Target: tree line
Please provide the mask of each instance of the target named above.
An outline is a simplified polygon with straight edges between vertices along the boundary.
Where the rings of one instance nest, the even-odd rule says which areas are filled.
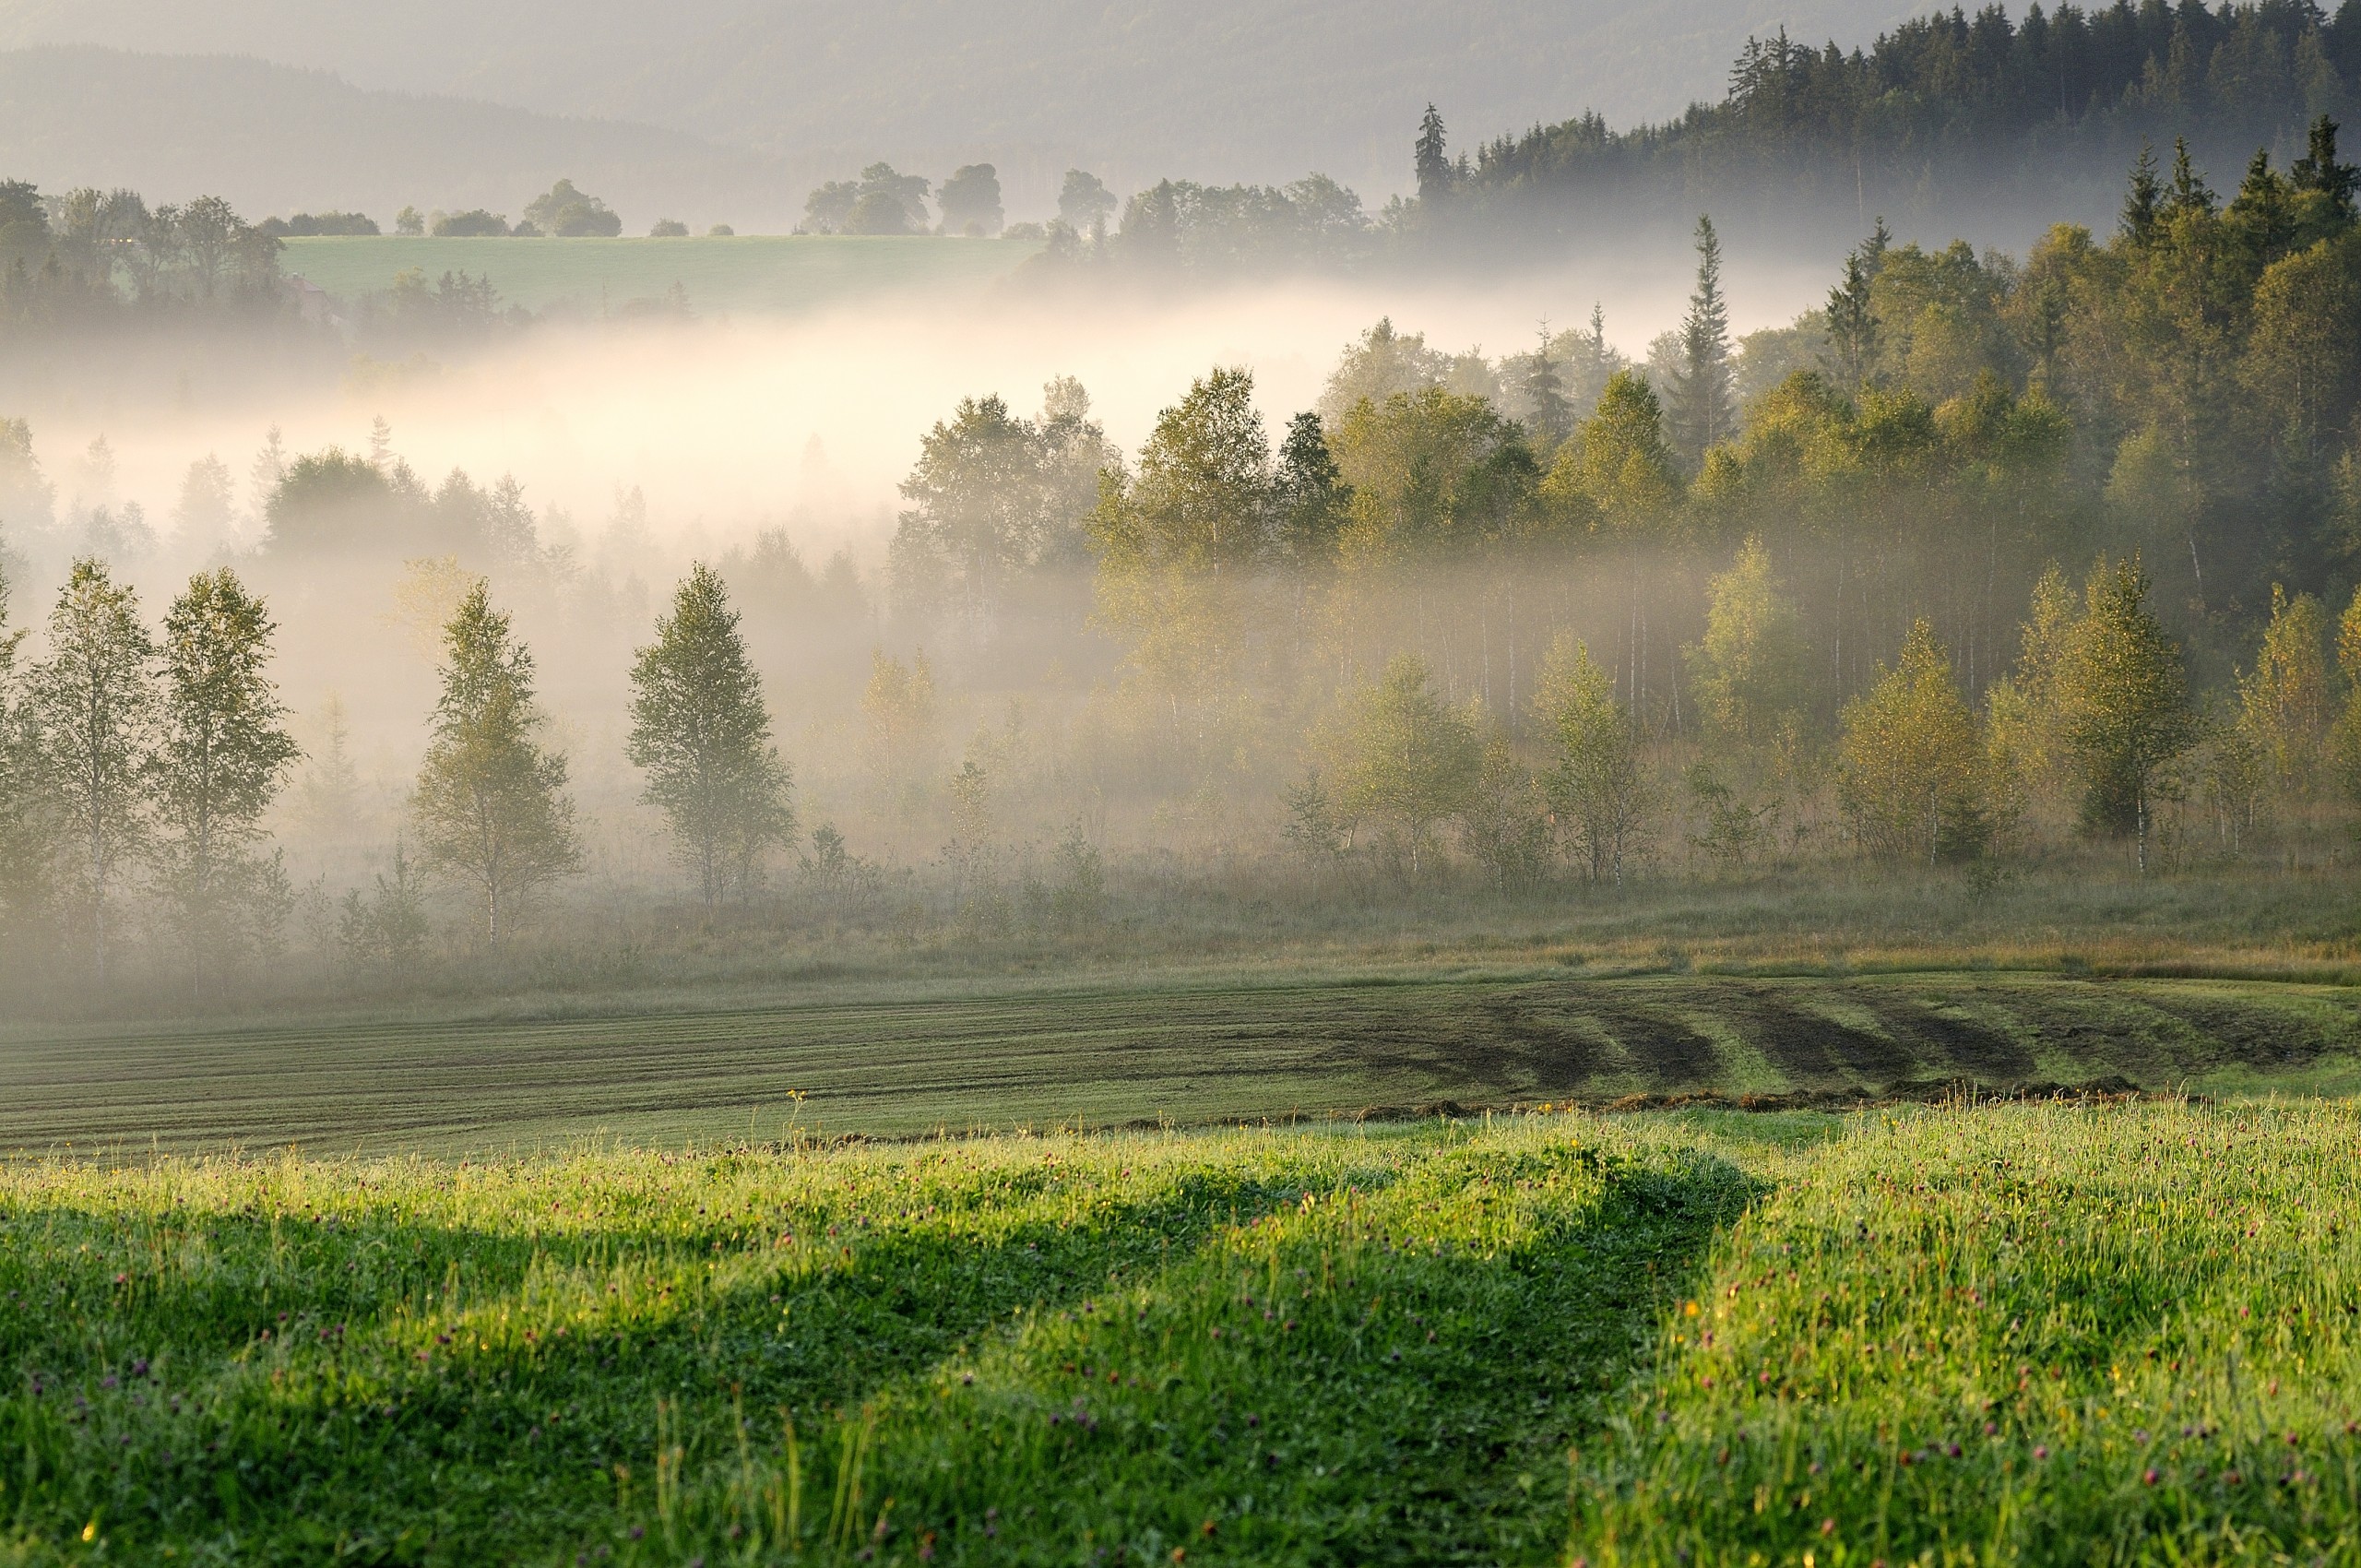
[[[1441,120],[1430,112],[1416,150],[1418,207],[1429,221],[1450,226],[1530,219],[1560,220],[1587,203],[1625,196],[1731,203],[1756,190],[1776,202],[1843,207],[1908,200],[1914,188],[1950,199],[2047,184],[2125,160],[2142,140],[2186,137],[2207,157],[2254,145],[2300,144],[2306,125],[2322,113],[2348,117],[2361,77],[2361,7],[2347,2],[2332,17],[2309,0],[2264,0],[2252,4],[2117,0],[2112,6],[2031,5],[2013,22],[1999,5],[1914,18],[1864,48],[1750,38],[1733,65],[1726,95],[1664,123],[1615,131],[1596,113],[1482,142],[1472,157],[1448,155]]]
[[[6,581],[0,577],[0,919],[13,971],[78,960],[102,987],[129,929],[157,940],[202,1000],[226,994],[244,971],[278,952],[293,899],[282,853],[271,846],[265,821],[302,756],[270,670],[278,627],[267,604],[228,565],[195,575],[151,628],[134,590],[100,559],[77,560],[45,622],[40,659],[24,658],[29,628],[8,626]],[[497,945],[535,893],[579,868],[582,854],[564,753],[548,743],[534,659],[481,578],[470,578],[440,631],[439,688],[390,874],[345,897],[341,934],[355,954],[391,962],[415,957],[426,935],[423,885],[437,880],[464,897],[481,940]],[[682,584],[633,666],[628,760],[645,775],[644,800],[663,813],[680,859],[708,907],[759,883],[765,855],[795,838],[791,773],[773,742],[770,714],[721,578],[699,564]]]
[[[1742,860],[1816,822],[1861,849],[1931,862],[1976,857],[2043,823],[2126,838],[2144,864],[2160,800],[2233,847],[2271,819],[2309,821],[2360,784],[2330,740],[2351,731],[2330,628],[2361,576],[2361,227],[2334,124],[2322,116],[2287,164],[2259,152],[2227,201],[2213,194],[2185,145],[2135,164],[2113,234],[2061,225],[2024,257],[1893,244],[1881,225],[1850,255],[1820,310],[1733,343],[1713,223],[1699,222],[1697,281],[1686,319],[1635,363],[1610,349],[1597,322],[1497,362],[1442,353],[1382,322],[1347,353],[1318,408],[1266,426],[1245,370],[1216,369],[1161,415],[1137,455],[1103,464],[1091,503],[1047,481],[1069,452],[986,398],[928,436],[895,543],[895,593],[959,647],[989,647],[1001,605],[1032,575],[1088,552],[1096,624],[1123,648],[1124,681],[1171,764],[1217,783],[1242,752],[1296,751],[1312,760],[1287,797],[1296,841],[1336,851],[1381,819],[1388,855],[1424,866],[1451,835],[1489,862],[1533,864],[1568,830],[1594,869],[1624,864],[1646,812],[1700,853]],[[1640,754],[1686,757],[1673,784],[1640,788]]]

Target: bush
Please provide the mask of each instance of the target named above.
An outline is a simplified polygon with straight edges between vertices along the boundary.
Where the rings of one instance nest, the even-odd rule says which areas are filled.
[[[686,224],[677,220],[667,219],[657,221],[650,230],[650,237],[661,238],[686,237],[690,232]]]
[[[480,208],[438,217],[433,223],[431,232],[437,237],[505,237],[511,232],[504,217]]]

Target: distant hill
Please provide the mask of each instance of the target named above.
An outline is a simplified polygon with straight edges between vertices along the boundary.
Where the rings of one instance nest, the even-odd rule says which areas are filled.
[[[1718,99],[1728,62],[1750,32],[1865,41],[1915,8],[1889,0],[1467,0],[1450,5],[1389,0],[1034,0],[1020,7],[937,0],[0,0],[0,47],[68,43],[188,53],[231,53],[333,71],[363,87],[457,95],[557,114],[615,117],[769,153],[798,168],[848,172],[880,157],[938,180],[960,162],[996,161],[1014,216],[1044,216],[1064,167],[1092,167],[1121,191],[1167,175],[1214,181],[1285,179],[1320,169],[1378,200],[1407,184],[1409,146],[1422,107],[1432,99],[1456,129],[1488,134],[1596,108],[1619,124],[1675,113],[1692,99]],[[685,148],[608,131],[599,144],[621,164],[690,159]],[[107,93],[82,113],[113,115],[125,100]],[[376,200],[341,191],[305,200]]]
[[[0,177],[29,179],[49,191],[79,184],[133,186],[155,201],[219,194],[250,218],[309,208],[360,208],[387,226],[401,205],[456,209],[481,206],[516,218],[527,201],[564,175],[606,198],[637,233],[660,216],[751,229],[787,227],[800,212],[810,172],[768,154],[718,146],[682,132],[611,120],[556,116],[461,99],[362,89],[325,71],[298,69],[250,58],[157,55],[88,47],[46,47],[0,52]]]

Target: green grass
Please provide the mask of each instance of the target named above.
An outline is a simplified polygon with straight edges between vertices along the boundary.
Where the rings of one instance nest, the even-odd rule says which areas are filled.
[[[564,1011],[293,1016],[232,1024],[18,1028],[0,1033],[0,1149],[203,1150],[294,1143],[323,1152],[533,1150],[599,1134],[643,1143],[847,1133],[908,1134],[931,1131],[1350,1115],[1368,1111],[1747,1094],[1835,1103],[1964,1082],[1999,1092],[2107,1079],[2219,1095],[2361,1091],[2361,992],[2265,981],[2075,979],[2008,973],[1778,978],[1667,974],[1594,977],[1527,968],[1309,981],[956,986],[813,985],[813,999],[705,1011],[578,1001]]]
[[[632,238],[525,239],[375,236],[287,239],[281,265],[334,294],[348,298],[390,287],[397,273],[416,267],[433,279],[458,270],[491,278],[502,302],[538,310],[564,300],[590,310],[660,296],[677,280],[698,314],[755,314],[801,311],[874,292],[902,289],[972,291],[1006,275],[1039,248],[1027,243],[917,237],[780,236],[666,239]]]
[[[922,1146],[882,1152],[591,1155],[487,1169],[405,1164],[169,1164],[126,1172],[53,1165],[15,1171],[0,1190],[0,1346],[21,1379],[0,1396],[0,1526],[19,1561],[683,1562],[840,1561],[875,1544],[884,1562],[1180,1561],[1407,1562],[1552,1556],[1564,1534],[1564,1444],[1618,1396],[1679,1271],[1745,1196],[1735,1170],[1683,1151],[1644,1151],[1540,1120],[1479,1135],[1443,1127],[1350,1136],[1241,1133]]]
[[[1880,1115],[1803,1158],[1766,1163],[1773,1193],[1714,1250],[1707,1289],[1667,1321],[1655,1376],[1587,1455],[1578,1487],[1577,1553],[1594,1562],[2341,1562],[2361,1554],[2361,1120],[2340,1105],[2089,1112],[2050,1107],[1968,1115]]]
[[[860,1147],[598,1151],[514,1162],[161,1160],[121,1169],[45,1161],[0,1171],[0,1349],[17,1376],[0,1394],[0,1562],[1204,1563],[2031,1564],[2350,1562],[2361,1546],[2361,1112],[2343,1103],[2165,1103],[1786,1113],[1555,1114],[1384,1127],[1023,1137]]]

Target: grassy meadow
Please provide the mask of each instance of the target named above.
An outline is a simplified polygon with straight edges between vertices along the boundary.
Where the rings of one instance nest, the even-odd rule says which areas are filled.
[[[1850,1112],[1543,1113],[1400,1123],[660,1150],[592,1147],[522,1160],[161,1158],[130,1165],[22,1161],[0,1173],[0,1334],[14,1380],[0,1395],[0,1562],[700,1563],[950,1562],[2084,1563],[2350,1562],[2359,1539],[2361,1111],[2329,1102],[1965,1104]]]
[[[284,241],[283,268],[344,298],[389,288],[398,271],[416,267],[432,279],[459,271],[490,278],[503,303],[538,310],[564,301],[588,311],[661,296],[677,281],[699,314],[763,314],[806,310],[901,288],[975,289],[1005,276],[1041,247],[1023,242],[904,237],[758,235],[673,238],[445,238],[390,236],[293,237]]]

